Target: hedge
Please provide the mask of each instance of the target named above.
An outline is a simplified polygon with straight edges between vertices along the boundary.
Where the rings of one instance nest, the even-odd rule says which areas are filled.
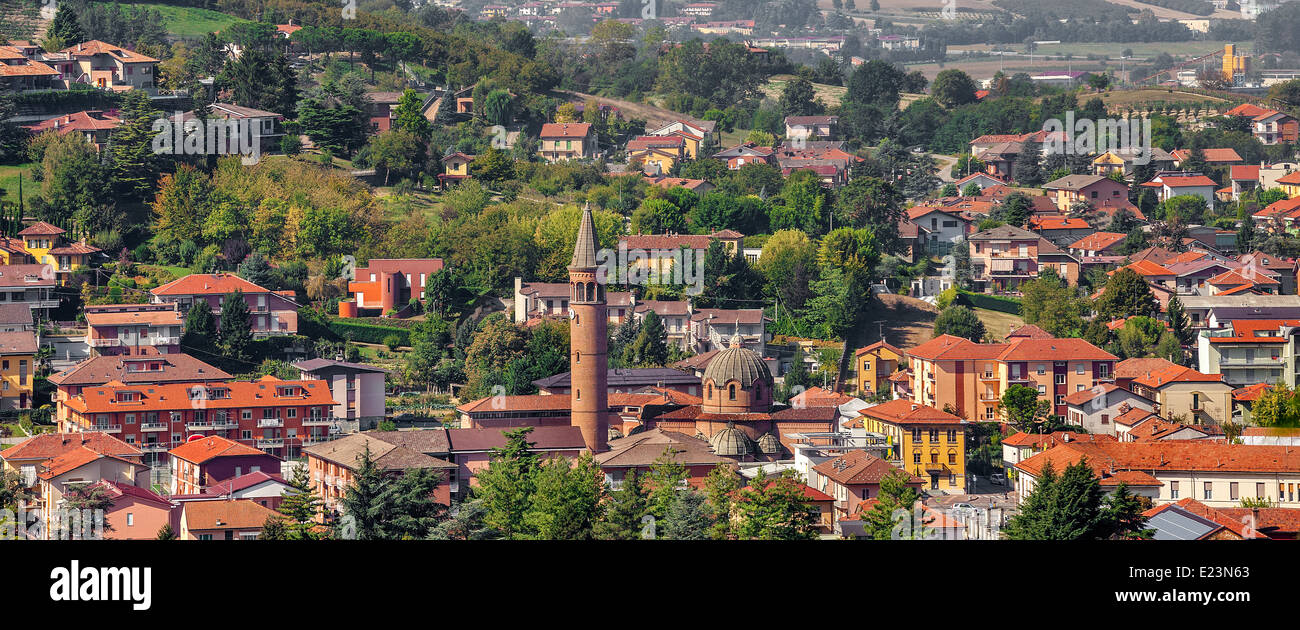
[[[332,320],[329,324],[329,329],[340,337],[357,342],[383,345],[385,336],[396,335],[401,340],[399,345],[410,346],[410,334],[409,330],[402,328],[368,324],[343,320]]]
[[[1021,305],[1019,300],[1013,298],[961,291],[959,301],[971,307],[1003,312],[1015,315],[1020,315]]]

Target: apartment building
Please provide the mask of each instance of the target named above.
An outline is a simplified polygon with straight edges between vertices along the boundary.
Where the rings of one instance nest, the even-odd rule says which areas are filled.
[[[444,481],[434,489],[434,501],[450,506],[453,486],[458,487],[457,465],[437,456],[444,456],[451,451],[444,429],[424,431],[356,433],[322,444],[310,446],[303,450],[313,488],[322,498],[325,514],[332,515],[342,512],[341,502],[353,480],[362,458],[367,451],[373,463],[382,474],[395,476],[414,469],[428,469],[441,474]]]
[[[294,363],[293,367],[299,369],[299,378],[305,381],[324,381],[330,389],[332,397],[338,401],[330,414],[340,422],[342,433],[372,429],[386,417],[385,397],[387,370],[376,366],[321,358],[316,358]]]
[[[889,390],[889,377],[908,364],[906,352],[884,341],[880,341],[855,351],[855,366],[857,373],[857,391],[864,396]]]
[[[955,409],[962,417],[975,421],[996,421],[1000,419],[999,408],[1002,394],[1013,384],[1034,388],[1051,404],[1051,414],[1067,416],[1066,396],[1112,381],[1117,357],[1081,339],[1045,339],[1015,338],[1005,343],[977,344],[961,337],[942,335],[908,351],[912,377],[912,401],[919,404]]]
[[[1236,388],[1259,383],[1273,384],[1280,382],[1292,387],[1297,385],[1297,356],[1296,333],[1300,331],[1300,319],[1262,319],[1258,320],[1231,320],[1225,327],[1201,331],[1197,339],[1198,371],[1209,374],[1222,374],[1224,381]]]
[[[1146,442],[1124,442],[1078,439],[1047,450],[1015,465],[1018,472],[1016,487],[1020,501],[1024,501],[1041,477],[1043,468],[1049,461],[1057,472],[1085,458],[1105,489],[1113,489],[1123,480],[1135,494],[1149,497],[1157,504],[1171,503],[1190,497],[1213,507],[1239,507],[1244,498],[1271,500],[1281,507],[1300,507],[1300,450],[1286,446],[1233,444],[1200,440],[1177,440]]]
[[[38,347],[36,334],[31,331],[17,331],[13,332],[0,332],[0,410],[31,409],[34,381],[35,357]]]
[[[596,134],[591,123],[548,123],[544,124],[539,136],[540,143],[539,156],[550,162],[587,159],[594,158],[598,151]]]
[[[156,304],[134,304],[88,305],[83,308],[87,327],[85,342],[93,353],[100,356],[167,354],[180,353],[180,340],[183,329],[183,315],[175,302]]]
[[[1233,406],[1233,387],[1223,380],[1222,374],[1206,374],[1184,366],[1173,365],[1147,374],[1134,379],[1131,385],[1133,393],[1157,402],[1159,414],[1165,418],[1172,419],[1185,417],[1189,423],[1198,425],[1221,426],[1232,418]]]
[[[59,402],[61,431],[103,431],[140,448],[151,465],[166,464],[169,450],[197,437],[220,437],[285,458],[297,458],[301,447],[329,439],[331,426],[335,423],[331,410],[336,404],[326,383],[310,380],[288,381],[268,376],[257,381],[198,384],[174,383],[151,385],[125,385],[117,381],[94,387],[85,387],[77,394]]]
[[[1091,434],[1118,436],[1115,419],[1132,409],[1141,409],[1153,413],[1156,407],[1155,402],[1111,383],[1106,383],[1065,396],[1067,410],[1066,419],[1069,423],[1080,427]]]
[[[96,88],[120,91],[131,89],[141,89],[153,94],[157,87],[155,75],[160,60],[98,40],[92,40],[74,45],[55,53],[46,53],[42,60],[60,74],[52,80],[66,88],[75,83],[86,84]]]
[[[219,316],[222,301],[227,294],[240,291],[248,305],[250,326],[255,338],[282,335],[292,335],[297,333],[297,310],[299,306],[292,291],[272,291],[229,273],[192,274],[163,285],[151,290],[153,303],[175,303],[181,313],[187,312],[194,303],[204,302],[212,309],[214,316]]]
[[[866,433],[884,437],[893,448],[886,453],[890,464],[925,481],[926,488],[947,493],[964,493],[966,489],[965,462],[965,430],[966,420],[931,406],[923,405],[910,401],[898,399],[860,410]]]
[[[48,319],[48,313],[50,309],[58,308],[60,302],[54,292],[57,283],[56,276],[51,267],[41,264],[11,264],[0,266],[0,306],[7,304],[22,304],[31,309],[33,317],[39,319]]]
[[[1241,320],[1300,320],[1300,295],[1259,295],[1247,293],[1234,295],[1194,296],[1184,296],[1180,297],[1193,328],[1217,329],[1227,326],[1229,322]]]
[[[1023,282],[1036,278],[1043,268],[1052,268],[1064,279],[1072,283],[1078,282],[1080,264],[1078,260],[1038,234],[1014,226],[1004,225],[970,235],[967,239],[970,249],[973,281],[977,289],[986,292],[1002,292],[1014,290]]]
[[[246,472],[265,472],[269,474],[280,474],[281,459],[245,444],[214,435],[188,441],[170,451],[172,480],[169,494],[176,495],[202,494],[209,488],[223,482],[243,476]]]

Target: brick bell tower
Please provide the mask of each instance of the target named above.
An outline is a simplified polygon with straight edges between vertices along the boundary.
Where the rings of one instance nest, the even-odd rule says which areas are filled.
[[[583,211],[572,260],[568,268],[571,292],[570,302],[571,424],[580,428],[587,447],[593,454],[608,451],[607,354],[607,313],[605,285],[597,281],[596,238],[593,216],[588,205]]]

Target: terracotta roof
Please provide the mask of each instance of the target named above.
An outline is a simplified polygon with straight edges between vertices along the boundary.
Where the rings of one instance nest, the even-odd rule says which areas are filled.
[[[1016,468],[1035,476],[1040,475],[1044,464],[1050,460],[1058,472],[1086,456],[1094,471],[1104,478],[1110,474],[1110,470],[1167,471],[1188,471],[1226,473],[1235,472],[1294,474],[1300,472],[1300,450],[1285,446],[1230,444],[1205,440],[1167,440],[1150,442],[1072,442],[1054,447],[1016,464]]]
[[[92,462],[105,458],[114,460],[134,467],[147,468],[144,464],[100,452],[88,447],[79,445],[48,460],[37,475],[40,479],[49,480],[70,472]]]
[[[33,355],[37,352],[38,348],[35,332],[31,331],[15,331],[11,332],[0,332],[0,355]]]
[[[0,452],[0,458],[6,461],[31,460],[43,460],[53,458],[70,451],[84,447],[93,451],[125,458],[139,457],[143,454],[139,449],[109,434],[95,431],[76,433],[44,433],[31,437]]]
[[[1190,429],[1204,435],[1210,435],[1204,431],[1192,425],[1155,418],[1131,428],[1128,435],[1135,441],[1144,441],[1159,440],[1183,430]]]
[[[591,123],[548,123],[543,125],[539,137],[544,139],[557,138],[571,139],[576,138],[584,138],[590,134],[591,130]]]
[[[1207,163],[1241,162],[1243,159],[1233,148],[1209,148],[1201,150]],[[1178,149],[1170,152],[1174,159],[1181,162],[1191,157],[1192,150],[1188,149]]]
[[[699,250],[707,250],[712,240],[709,235],[667,234],[659,235],[628,235],[620,237],[620,241],[626,242],[627,249],[658,250],[674,250],[684,247]]]
[[[1092,388],[1087,389],[1072,393],[1064,398],[1065,404],[1078,406],[1086,403],[1101,395],[1108,394],[1114,391],[1122,388],[1110,383],[1105,383]]]
[[[1066,360],[1118,361],[1116,356],[1099,348],[1083,339],[1073,338],[1051,339],[1036,339],[1018,338],[1007,341],[1006,348],[997,358],[1002,361]]]
[[[228,273],[219,273],[215,274],[191,274],[151,290],[153,295],[206,295],[225,294],[240,290],[245,294],[258,293],[270,293],[270,290],[250,282],[236,275]]]
[[[277,516],[278,512],[262,506],[249,499],[235,499],[231,500],[189,501],[183,503],[183,517],[189,531],[199,531],[219,529],[261,529],[268,518]]]
[[[803,391],[790,399],[790,405],[795,408],[808,407],[837,407],[854,399],[849,395],[828,390],[821,387],[814,386]]]
[[[46,119],[36,124],[26,127],[37,133],[48,130],[56,130],[60,135],[75,131],[93,131],[114,129],[122,124],[122,120],[98,110],[86,110]]]
[[[184,352],[166,355],[100,356],[89,358],[64,371],[49,376],[49,381],[59,386],[90,385],[101,385],[114,381],[130,384],[176,382],[227,381],[233,376]],[[161,370],[128,370],[128,364],[153,363],[160,365]]]
[[[910,401],[901,399],[895,399],[875,406],[862,409],[860,414],[894,424],[906,425],[917,424],[930,424],[949,425],[966,423],[963,419],[957,416],[929,406],[919,405]]]
[[[640,467],[649,467],[658,459],[664,455],[665,449],[671,449],[670,460],[685,466],[719,464],[734,461],[714,453],[708,441],[678,432],[666,431],[656,428],[613,440],[609,442],[610,450],[595,456],[596,463],[603,468]]]
[[[174,325],[178,326],[183,324],[183,315],[177,310],[151,310],[145,311],[133,310],[125,311],[117,310],[97,311],[88,309],[84,314],[87,325],[94,326],[143,325]]]
[[[1258,181],[1259,177],[1260,165],[1232,165],[1230,168],[1230,180],[1254,181]]]
[[[237,492],[269,482],[288,488],[289,485],[280,474],[270,474],[259,470],[217,483],[206,488],[203,494],[216,495],[225,495]]]
[[[1233,394],[1234,400],[1242,402],[1248,402],[1256,400],[1265,392],[1273,387],[1267,383],[1256,383],[1242,388],[1234,389]]]
[[[65,230],[44,221],[38,221],[17,233],[20,236],[57,236],[65,233]]]
[[[145,501],[156,503],[170,508],[173,504],[167,498],[148,489],[119,481],[111,480],[101,480],[95,484],[104,488],[115,498],[126,496]]]
[[[1051,333],[1033,324],[1029,324],[1012,329],[1006,336],[1007,341],[1017,338],[1040,339],[1051,339],[1056,338]]]
[[[263,451],[219,436],[206,436],[200,439],[187,442],[170,450],[169,455],[198,465],[219,457],[261,455],[273,457]]]
[[[1155,413],[1139,407],[1134,407],[1116,417],[1114,420],[1115,424],[1130,427],[1135,427],[1140,425],[1150,419],[1159,419],[1159,416]]]
[[[995,359],[1008,344],[977,344],[965,338],[944,334],[920,345],[907,350],[908,356],[932,360],[981,359]]]
[[[1243,284],[1252,285],[1261,285],[1280,284],[1279,282],[1263,274],[1253,274],[1253,278],[1247,278],[1240,272],[1236,270],[1230,270],[1206,280],[1209,284],[1216,285],[1234,286]]]
[[[1165,369],[1177,365],[1166,359],[1160,358],[1131,358],[1116,363],[1114,373],[1116,378],[1131,379],[1143,376],[1149,373]]]
[[[1175,365],[1134,379],[1133,383],[1155,389],[1159,389],[1170,384],[1186,382],[1204,382],[1219,383],[1223,382],[1221,374],[1205,374],[1188,367]]]
[[[882,348],[887,349],[901,356],[905,356],[906,352],[899,348],[882,340],[861,348],[855,351],[855,356],[862,355],[878,348]]]
[[[1232,320],[1230,328],[1232,336],[1210,336],[1206,338],[1211,344],[1222,343],[1271,343],[1281,342],[1286,339],[1280,334],[1279,329],[1300,326],[1300,320],[1292,319],[1270,319],[1266,320]]]
[[[1140,275],[1145,277],[1160,276],[1176,276],[1174,272],[1160,264],[1147,260],[1140,260],[1119,269],[1131,269]],[[1113,271],[1108,275],[1113,275]]]
[[[895,470],[908,477],[908,484],[922,484],[924,480],[892,466],[886,461],[862,451],[853,450],[835,458],[829,459],[813,467],[819,474],[832,480],[841,485],[877,484],[886,476]]]
[[[1107,232],[1095,232],[1069,245],[1069,248],[1091,251],[1100,251],[1105,250],[1123,241],[1127,236],[1127,234]]]
[[[102,54],[110,56],[120,61],[128,63],[158,62],[159,60],[142,54],[126,50],[122,47],[113,45],[99,40],[91,40],[64,49],[59,52],[70,54],[75,57],[82,57]]]
[[[1160,184],[1171,188],[1186,187],[1202,187],[1204,186],[1217,187],[1217,183],[1205,176],[1201,175],[1193,176],[1168,176],[1161,178]]]
[[[448,438],[453,452],[480,452],[502,447],[506,444],[505,431],[514,429],[493,429],[459,428],[447,430]],[[585,442],[578,427],[570,426],[544,426],[535,428],[528,435],[527,440],[534,445],[533,450],[585,450]]]
[[[336,405],[327,382],[316,380],[285,381],[270,376],[256,381],[236,381],[206,384],[178,383],[144,384],[129,385],[114,381],[101,385],[85,387],[78,395],[63,402],[68,408],[81,414],[180,410],[192,408],[198,396],[207,395],[207,399],[202,399],[203,407],[210,410],[289,406],[298,407],[316,406],[323,407]],[[132,400],[118,400],[118,392],[134,392]],[[280,394],[280,388],[293,388],[290,394]],[[225,397],[201,392],[222,392]]]

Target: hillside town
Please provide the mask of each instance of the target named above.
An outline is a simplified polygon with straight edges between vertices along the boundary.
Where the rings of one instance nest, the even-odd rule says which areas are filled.
[[[1137,1],[983,1],[952,10],[884,0],[387,1],[280,0],[119,4],[63,0],[51,12],[24,0],[0,15],[0,539],[13,540],[805,541],[1296,540],[1300,529],[1300,69],[1300,2]]]

